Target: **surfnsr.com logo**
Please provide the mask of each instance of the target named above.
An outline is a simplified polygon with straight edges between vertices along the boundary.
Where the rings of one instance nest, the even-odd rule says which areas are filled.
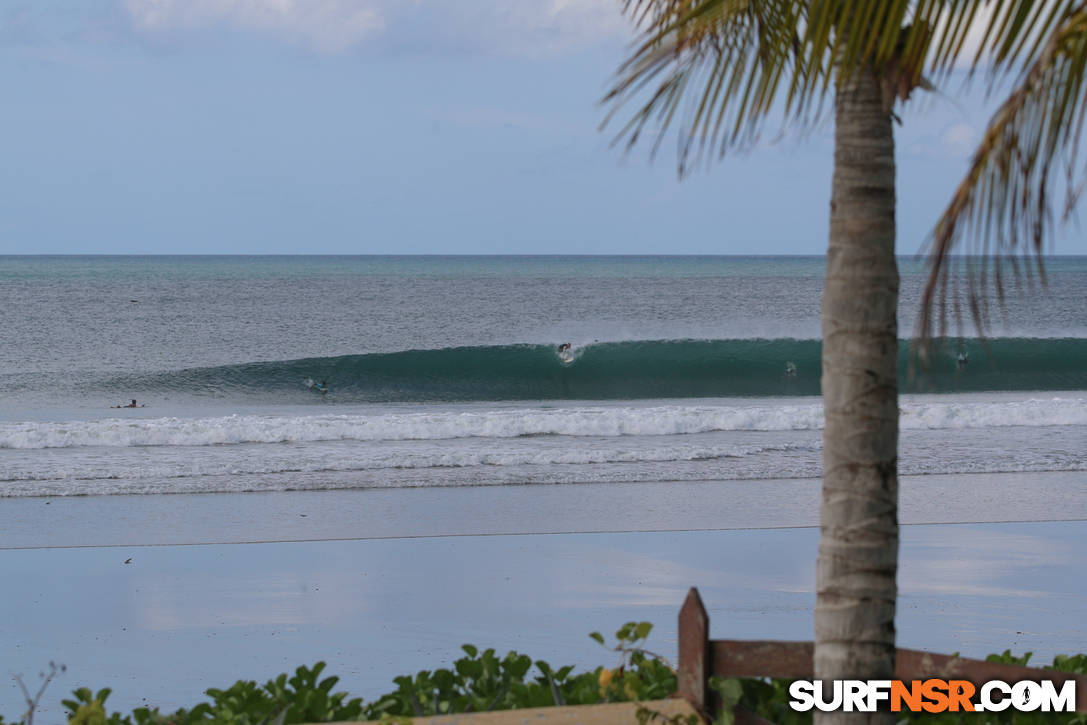
[[[798,680],[789,686],[790,706],[794,711],[807,712],[814,708],[822,711],[871,712],[889,707],[891,712],[999,712],[1011,708],[1018,711],[1071,712],[1075,710],[1075,683],[1072,679],[1061,683],[1046,680],[1009,683],[993,679],[978,686],[966,680],[927,679],[907,681],[897,680],[832,680],[827,687],[822,681]]]

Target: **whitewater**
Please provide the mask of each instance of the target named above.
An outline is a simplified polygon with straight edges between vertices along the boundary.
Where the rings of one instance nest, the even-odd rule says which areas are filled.
[[[820,258],[713,258],[97,257],[2,257],[0,261],[0,304],[16,312],[3,319],[5,345],[0,355],[0,497],[65,496],[508,485],[590,485],[619,482],[808,479],[817,487],[821,469],[819,302],[823,264]],[[1050,264],[1048,290],[1028,296],[983,339],[968,331],[939,340],[929,364],[921,368],[904,337],[900,357],[900,470],[904,475],[1084,472],[1087,476],[1087,331],[1081,310],[1087,295],[1087,259],[1067,257]],[[902,330],[909,330],[923,277],[921,267],[903,259]],[[556,346],[571,341],[574,360],[561,360]],[[327,395],[306,384],[327,379]],[[117,409],[135,397],[144,408]]]
[[[572,407],[560,409],[523,409],[477,412],[457,412],[317,415],[307,416],[232,415],[214,418],[151,418],[130,420],[111,418],[95,421],[0,423],[0,448],[30,449],[108,446],[200,446],[263,443],[313,442],[345,440],[366,441],[446,440],[471,437],[510,438],[529,436],[671,436],[719,431],[802,431],[822,428],[823,410],[819,404],[795,404],[778,406],[728,405],[625,407]],[[1006,402],[906,403],[900,409],[900,426],[902,430],[983,428],[1013,426],[1087,426],[1087,398],[1056,398]]]

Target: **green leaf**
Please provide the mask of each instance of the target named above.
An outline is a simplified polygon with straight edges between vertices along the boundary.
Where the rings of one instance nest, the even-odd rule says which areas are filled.
[[[532,666],[532,659],[526,655],[517,655],[511,652],[508,658],[508,669],[516,680],[521,680]]]
[[[740,680],[736,678],[723,678],[715,676],[710,678],[709,683],[710,687],[720,696],[723,706],[729,708],[734,707],[740,700],[743,694],[743,687]]]
[[[743,686],[740,680],[735,678],[722,678],[717,675],[709,679],[709,686],[717,693],[721,700],[721,707],[713,725],[733,725],[735,719],[734,708],[743,695]]]

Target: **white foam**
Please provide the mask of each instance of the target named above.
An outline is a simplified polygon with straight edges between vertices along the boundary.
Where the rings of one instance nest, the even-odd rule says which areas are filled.
[[[1042,426],[1087,425],[1087,399],[1053,398],[1048,400],[1040,399],[980,403],[936,403],[901,405],[900,427],[904,429],[956,429],[1019,426],[1037,427]]]
[[[29,449],[93,447],[198,446],[350,440],[369,441],[443,440],[477,437],[506,438],[541,435],[588,437],[663,436],[723,431],[795,431],[820,429],[824,421],[821,403],[772,405],[666,405],[651,407],[575,407],[552,409],[528,408],[470,412],[381,413],[370,415],[239,415],[197,418],[174,417],[56,422],[0,423],[0,449]],[[937,402],[909,403],[901,406],[902,429],[949,429],[1024,426],[1087,426],[1087,400],[1080,398],[1053,398],[995,402]]]
[[[139,479],[173,479],[220,475],[338,472],[448,468],[578,465],[626,463],[660,463],[717,460],[768,454],[818,451],[818,443],[774,445],[711,445],[613,446],[608,448],[552,446],[497,450],[490,446],[410,448],[410,444],[379,446],[349,451],[313,451],[309,455],[297,451],[265,452],[258,456],[235,456],[228,460],[218,457],[207,458],[178,455],[138,461],[117,457],[104,460],[100,457],[89,466],[86,460],[63,459],[32,467],[0,469],[0,481],[101,480]]]

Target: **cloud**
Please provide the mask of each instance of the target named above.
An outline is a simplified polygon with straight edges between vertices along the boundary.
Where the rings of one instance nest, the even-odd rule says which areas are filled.
[[[620,4],[615,0],[558,0],[497,3],[486,0],[481,5],[502,9],[504,22],[494,29],[506,31],[505,36],[522,48],[544,53],[563,50],[567,48],[592,44],[604,38],[630,34],[630,23],[622,16]],[[524,41],[529,41],[527,48]]]
[[[128,10],[137,28],[147,31],[224,27],[248,31],[271,33],[321,52],[341,52],[357,44],[366,37],[384,28],[384,22],[377,3],[370,0],[126,0]]]
[[[144,32],[224,28],[269,34],[322,53],[338,53],[367,44],[400,52],[479,52],[509,55],[548,55],[631,34],[630,24],[622,15],[619,0],[378,0],[124,0],[135,27]]]
[[[976,130],[970,124],[958,123],[947,128],[942,135],[942,141],[946,148],[952,155],[964,157],[974,153],[975,147]]]

